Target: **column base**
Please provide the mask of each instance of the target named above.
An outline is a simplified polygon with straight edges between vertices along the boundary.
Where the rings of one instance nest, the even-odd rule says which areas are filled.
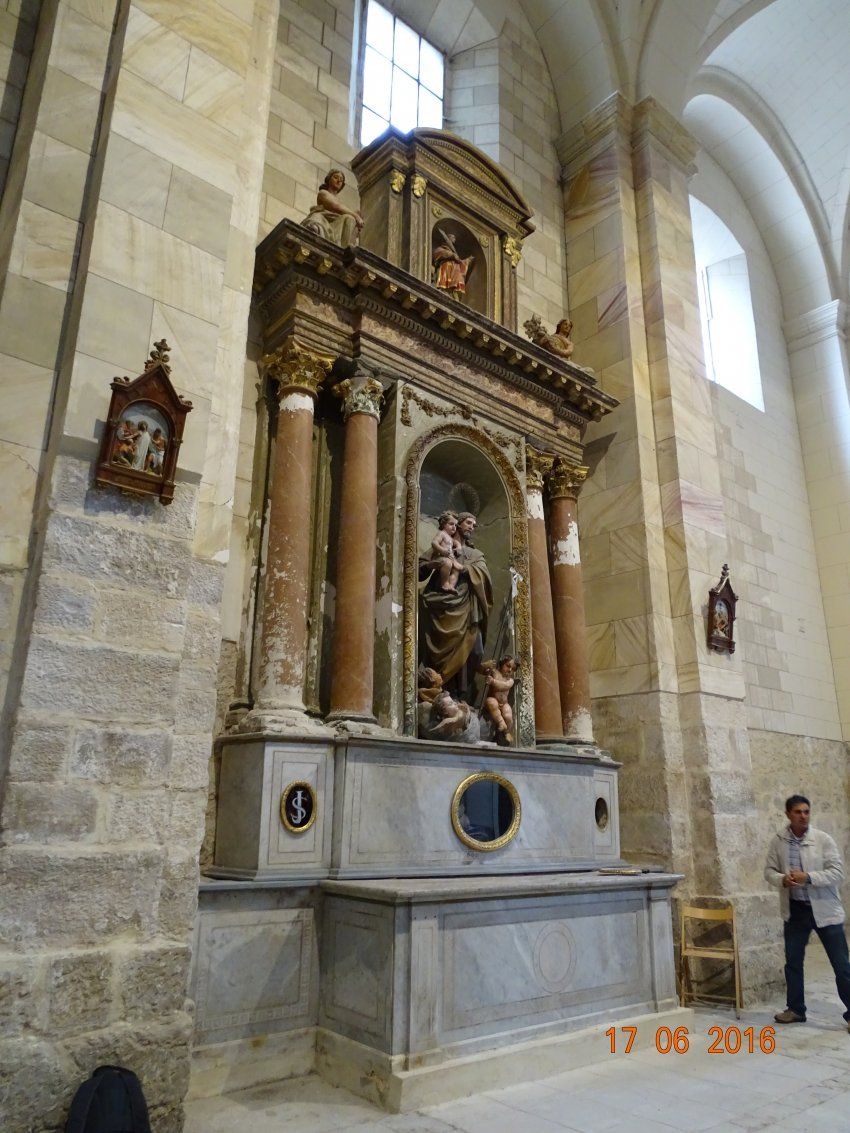
[[[326,718],[326,724],[332,727],[338,736],[378,736],[395,737],[395,734],[383,726],[378,724],[376,717],[365,714],[361,715],[339,711],[330,713]]]
[[[267,708],[256,706],[237,721],[232,731],[236,734],[262,734],[269,737],[274,736],[288,737],[305,735],[322,736],[332,736],[335,730],[319,719],[309,715],[303,707]]]

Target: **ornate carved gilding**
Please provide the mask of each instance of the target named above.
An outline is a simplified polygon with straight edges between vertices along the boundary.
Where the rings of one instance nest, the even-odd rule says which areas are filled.
[[[329,373],[334,361],[332,357],[314,352],[301,345],[290,336],[278,350],[264,355],[260,362],[260,373],[276,383],[278,399],[291,392],[301,392],[317,397],[319,388]]]
[[[383,387],[380,381],[373,377],[368,377],[360,385],[351,379],[346,379],[336,384],[333,388],[333,393],[343,401],[343,418],[347,421],[350,416],[357,413],[364,413],[380,419],[381,406],[383,397]]]
[[[552,468],[555,458],[554,454],[541,452],[532,448],[526,448],[526,482],[528,491],[538,491],[542,492],[545,478]]]
[[[515,465],[518,471],[522,471],[524,466],[522,444],[519,439],[509,434],[484,425],[472,410],[464,404],[450,405],[439,404],[419,395],[411,386],[405,386],[403,390],[400,417],[401,423],[410,428],[413,424],[410,407],[413,403],[426,417],[437,417],[447,419],[458,416],[478,428],[503,448],[512,447],[516,448]]]
[[[510,515],[510,566],[515,573],[516,589],[514,603],[515,649],[524,677],[519,691],[517,738],[519,746],[534,746],[533,683],[531,679],[531,622],[528,549],[525,494],[524,487],[513,467],[496,444],[480,430],[463,424],[447,423],[428,432],[415,441],[407,455],[404,566],[403,658],[404,678],[404,732],[410,735],[416,734],[416,663],[417,659],[419,479],[425,456],[439,441],[450,439],[464,440],[480,449],[496,468],[508,496]]]
[[[589,470],[587,466],[574,465],[559,457],[555,461],[546,482],[549,498],[554,499],[565,497],[576,498],[587,477]]]
[[[420,198],[425,194],[427,183],[426,179],[422,175],[417,174],[413,176],[411,183],[412,192],[415,197]]]

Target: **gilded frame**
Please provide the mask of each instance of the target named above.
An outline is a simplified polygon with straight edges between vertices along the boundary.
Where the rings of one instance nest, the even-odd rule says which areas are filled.
[[[318,813],[318,799],[316,791],[312,784],[305,781],[293,781],[281,790],[279,805],[279,814],[282,824],[289,833],[296,835],[300,835],[308,831],[316,821]],[[289,820],[286,814],[285,802],[292,791],[297,788],[303,788],[309,793],[312,805],[312,812],[309,821],[302,826],[294,826]]]
[[[461,842],[469,848],[481,852],[491,852],[502,848],[511,842],[517,834],[521,821],[521,803],[517,789],[508,779],[494,772],[477,772],[468,776],[459,784],[454,793],[451,806],[451,819],[454,832]],[[460,801],[466,790],[475,783],[483,781],[491,781],[507,790],[513,803],[514,813],[510,826],[504,834],[490,842],[482,842],[471,837],[462,827],[460,821]]]
[[[511,536],[510,565],[518,575],[514,611],[516,633],[515,650],[522,672],[522,681],[517,706],[518,725],[516,731],[519,747],[533,747],[535,743],[533,685],[531,658],[531,622],[527,512],[524,486],[510,461],[481,429],[459,423],[446,423],[428,431],[413,442],[407,456],[406,474],[406,506],[404,544],[404,591],[403,614],[404,734],[416,736],[416,671],[418,616],[417,578],[419,502],[419,477],[426,454],[440,441],[454,439],[463,440],[478,447],[493,463],[504,484],[509,501]]]

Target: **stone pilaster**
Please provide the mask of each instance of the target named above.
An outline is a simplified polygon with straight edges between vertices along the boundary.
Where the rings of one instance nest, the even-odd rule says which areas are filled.
[[[339,519],[338,564],[332,654],[331,694],[331,719],[373,722],[373,686],[375,619],[376,548],[378,486],[377,434],[383,391],[381,383],[376,377],[367,374],[342,381],[334,387],[334,393],[342,399],[345,428],[344,454]]]
[[[592,743],[593,739],[585,617],[577,518],[577,498],[588,472],[588,467],[571,465],[559,457],[546,480],[550,504],[549,521],[549,536],[552,594],[559,689],[565,739],[569,742]]]
[[[304,714],[303,691],[307,642],[307,609],[309,594],[309,563],[312,497],[312,433],[315,397],[334,360],[307,350],[290,338],[279,351],[262,358],[262,370],[276,384],[279,404],[272,481],[269,495],[268,540],[264,578],[260,659],[255,707],[241,725],[274,730],[276,717],[282,722]]]
[[[535,703],[535,730],[538,744],[562,741],[564,736],[559,688],[554,620],[547,551],[546,529],[543,502],[544,475],[551,469],[554,459],[552,455],[529,450],[526,454],[526,480],[532,628],[532,649]]]

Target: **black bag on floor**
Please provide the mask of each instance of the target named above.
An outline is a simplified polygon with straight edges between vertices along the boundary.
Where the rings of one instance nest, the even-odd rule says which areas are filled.
[[[81,1085],[74,1096],[65,1128],[65,1133],[151,1133],[147,1107],[139,1080],[135,1073],[122,1067],[105,1065],[96,1068],[90,1078]]]

